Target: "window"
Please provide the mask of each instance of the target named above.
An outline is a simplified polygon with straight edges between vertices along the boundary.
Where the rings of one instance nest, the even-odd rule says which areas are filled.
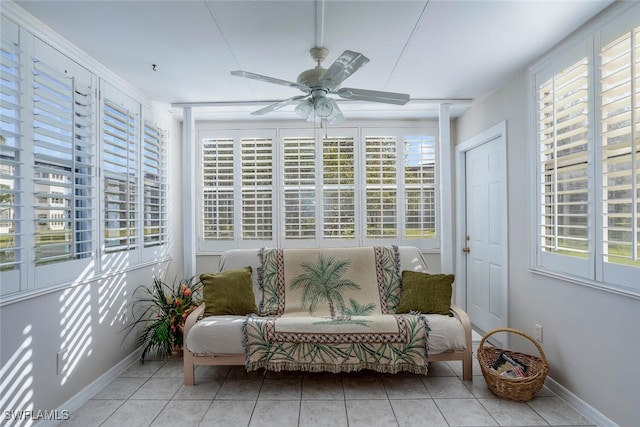
[[[204,140],[202,144],[202,162],[203,178],[202,182],[203,202],[203,236],[205,240],[234,240],[234,228],[234,156],[233,139],[214,138]]]
[[[539,162],[540,210],[539,247],[541,252],[568,255],[584,259],[589,257],[589,165],[588,78],[588,61],[584,58],[554,76],[540,85],[538,89],[538,120]]]
[[[636,115],[630,95],[632,91],[631,55],[635,38],[627,35],[604,48],[602,55],[602,84],[603,92],[601,113],[603,125],[602,134],[603,189],[603,241],[608,260],[617,264],[634,258],[631,248],[634,225],[633,220],[633,210],[629,202],[634,199],[633,193],[635,169],[633,159],[637,154],[636,141],[631,131],[635,126]]]
[[[103,103],[103,169],[104,179],[103,183],[104,197],[104,244],[106,253],[136,249],[139,245],[138,230],[139,212],[137,208],[139,171],[138,164],[138,113],[120,105],[106,97]]]
[[[397,157],[398,141],[394,136],[367,136],[365,140],[365,175],[366,211],[366,237],[370,239],[396,237],[398,236],[398,225],[397,204],[398,196],[397,191],[398,187],[397,182]]]
[[[408,136],[404,138],[404,174],[405,196],[405,238],[410,239],[432,239],[436,237],[436,199],[436,155],[435,138],[431,136]]]
[[[609,278],[622,281],[625,274],[634,274],[636,279],[635,285],[640,289],[637,278],[640,272],[640,143],[638,131],[640,127],[640,100],[638,96],[640,89],[640,26],[632,29],[620,37],[603,46],[600,53],[601,60],[602,86],[600,95],[601,127],[601,165],[602,187],[601,195],[602,223],[601,235],[604,261],[603,276],[605,280]],[[635,267],[633,272],[626,267]]]
[[[289,240],[295,240],[316,239],[316,152],[315,139],[312,135],[307,137],[283,137],[284,166],[283,175],[284,199],[284,239]]]
[[[92,257],[94,251],[93,186],[94,164],[92,125],[93,92],[91,87],[81,85],[76,79],[52,69],[39,59],[33,60],[34,85],[33,111],[34,159],[35,258],[36,266]]]
[[[0,272],[3,278],[0,282],[0,294],[5,294],[19,290],[20,280],[20,271],[23,265],[22,252],[19,237],[22,230],[22,222],[18,212],[21,201],[19,192],[23,172],[21,168],[21,144],[20,83],[21,79],[20,66],[20,52],[17,44],[18,38],[18,29],[16,25],[2,17],[3,33],[3,38],[0,45],[0,81],[1,85],[0,96]],[[13,37],[8,37],[13,32]]]
[[[199,151],[201,166],[201,181],[200,224],[202,232],[200,239],[201,246],[211,246],[216,244],[218,248],[248,247],[258,245],[271,245],[274,241],[274,177],[273,162],[274,158],[273,133],[269,131],[255,130],[246,132],[234,131],[203,134]]]
[[[100,79],[96,73],[21,27],[3,14],[1,18],[2,36],[0,43],[0,303],[23,298],[59,287],[67,287],[75,281],[92,281],[106,272],[117,272],[166,259],[168,233],[166,209],[167,181],[165,116]]]
[[[273,245],[286,247],[337,246],[367,244],[411,244],[427,249],[437,248],[436,127],[420,129],[402,128],[377,129],[365,128],[295,129],[277,128],[270,130],[199,130],[202,192],[199,251],[214,252],[235,247],[254,247]]]
[[[323,151],[322,155],[323,169],[323,226],[324,239],[331,240],[337,239],[344,240],[354,240],[356,236],[355,225],[356,221],[355,214],[355,170],[354,139],[349,137],[323,138]]]
[[[272,237],[273,201],[272,140],[267,138],[242,138],[241,143],[241,178],[242,210],[241,214],[242,240],[270,241]]]
[[[165,148],[165,133],[159,126],[145,120],[143,132],[143,169],[144,183],[143,194],[144,200],[143,207],[144,225],[144,247],[151,247],[167,243],[166,193],[166,184],[165,179],[166,171]]]
[[[636,7],[600,28],[598,33],[547,58],[532,71],[536,94],[537,130],[537,179],[538,215],[535,265],[537,269],[552,273],[564,274],[583,279],[594,285],[640,295],[640,282],[636,279],[640,273],[640,144],[638,140],[640,101],[638,97],[640,77],[640,8]]]

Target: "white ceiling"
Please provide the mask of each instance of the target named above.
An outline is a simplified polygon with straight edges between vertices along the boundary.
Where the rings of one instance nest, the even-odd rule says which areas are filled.
[[[239,102],[276,101],[300,94],[297,89],[234,77],[228,72],[240,69],[292,81],[304,70],[315,66],[308,51],[320,41],[329,51],[325,69],[346,49],[363,53],[371,61],[345,81],[343,86],[408,93],[413,101],[401,108],[371,103],[362,107],[353,102],[341,104],[346,117],[438,115],[434,99],[461,100],[480,99],[500,87],[511,74],[527,65],[610,4],[612,0],[401,1],[397,0],[355,1],[328,0],[319,3],[313,0],[279,1],[88,1],[29,0],[16,3],[154,100],[170,104],[212,102],[233,103],[216,109],[221,117],[230,119],[245,118],[257,107],[233,104]],[[451,109],[454,116],[467,108],[470,102],[454,102]],[[271,117],[285,117],[293,109],[285,109]],[[323,18],[316,14],[324,9]]]

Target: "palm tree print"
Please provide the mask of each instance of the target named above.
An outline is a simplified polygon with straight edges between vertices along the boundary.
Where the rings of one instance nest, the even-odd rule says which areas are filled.
[[[322,255],[319,255],[317,263],[304,263],[300,265],[305,272],[292,280],[289,286],[291,290],[302,289],[303,293],[302,298],[302,308],[308,307],[309,313],[311,316],[318,305],[325,302],[329,305],[330,316],[336,319],[336,304],[343,311],[345,306],[342,293],[348,289],[359,290],[360,286],[351,280],[342,278],[352,262],[348,260],[337,260],[333,257],[326,258]]]
[[[376,306],[374,303],[364,304],[366,305],[361,305],[351,297],[349,307],[343,308],[342,313],[349,316],[362,316],[371,314],[375,310]]]

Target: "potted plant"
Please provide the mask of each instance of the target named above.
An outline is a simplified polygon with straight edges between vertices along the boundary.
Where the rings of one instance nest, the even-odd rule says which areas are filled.
[[[185,321],[188,315],[202,302],[198,292],[202,286],[201,282],[193,277],[189,279],[175,280],[171,285],[154,275],[151,286],[141,285],[134,291],[132,304],[133,320],[127,327],[126,336],[142,324],[142,332],[138,340],[138,345],[143,348],[140,359],[143,364],[145,357],[153,352],[162,357],[168,357],[174,352],[182,350],[183,342],[183,330]]]

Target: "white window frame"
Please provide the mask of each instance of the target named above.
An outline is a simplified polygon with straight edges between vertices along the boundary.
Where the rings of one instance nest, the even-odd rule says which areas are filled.
[[[21,122],[24,114],[21,94],[25,71],[22,65],[24,54],[19,47],[20,31],[18,25],[3,16],[0,16],[1,23],[0,27],[2,38],[3,63],[7,70],[4,77],[8,80],[13,76],[14,81],[9,81],[7,87],[11,86],[11,90],[7,90],[2,99],[7,101],[7,111],[7,117],[3,119],[5,131],[1,132],[6,141],[14,140],[10,149],[8,145],[0,147],[0,153],[4,156],[0,167],[0,181],[8,187],[8,192],[3,194],[12,195],[13,199],[10,203],[2,204],[8,221],[0,226],[6,226],[0,236],[9,236],[13,233],[13,244],[2,249],[7,249],[13,253],[13,259],[10,266],[0,272],[0,295],[9,294],[20,291],[26,265],[23,241],[24,218],[20,214],[22,207],[24,190],[22,190],[25,170],[23,150],[24,138]],[[2,177],[6,173],[7,177]]]
[[[319,133],[311,128],[295,128],[281,129],[278,133],[278,153],[277,157],[279,166],[275,175],[279,181],[277,185],[278,193],[281,194],[281,208],[277,211],[276,215],[278,215],[279,235],[278,246],[290,248],[318,247],[323,234],[321,228],[323,223],[321,206],[322,200],[321,196],[322,188],[320,173],[322,166],[322,159],[318,149],[318,139]],[[314,157],[314,184],[306,183],[298,188],[300,192],[308,192],[313,190],[314,194],[314,199],[313,203],[316,214],[313,229],[313,237],[287,238],[286,227],[287,187],[285,184],[285,169],[287,169],[285,139],[289,139],[294,140],[301,139],[308,144],[308,140],[314,140],[313,144],[315,148]],[[289,186],[289,191],[295,191],[296,189]],[[320,209],[320,215],[317,214]]]
[[[281,232],[280,246],[289,248],[302,247],[338,247],[353,246],[358,244],[358,213],[360,201],[357,192],[357,188],[359,184],[358,178],[361,166],[357,155],[358,137],[358,129],[350,127],[332,127],[326,129],[310,128],[295,128],[281,129],[279,133],[279,146],[281,151],[279,159],[281,167],[278,175],[280,180],[279,191],[283,196],[283,207],[285,203],[284,168],[285,161],[284,144],[284,138],[313,138],[315,149],[315,178],[314,182],[315,200],[315,217],[314,238],[287,239],[284,233],[286,219],[283,210],[279,212],[281,218],[280,225]],[[323,167],[324,155],[324,137],[331,138],[351,138],[353,142],[353,159],[355,180],[354,185],[356,189],[354,196],[355,222],[355,238],[330,238],[325,236],[324,229],[324,171]]]
[[[391,244],[416,246],[427,252],[438,252],[440,248],[440,229],[439,208],[440,204],[439,175],[437,169],[439,165],[439,142],[437,122],[423,122],[415,124],[398,121],[385,123],[383,127],[373,127],[368,123],[360,123],[354,122],[342,127],[332,126],[325,128],[302,127],[275,123],[268,129],[249,124],[241,124],[236,127],[225,129],[224,126],[211,123],[197,123],[197,165],[202,166],[202,141],[206,138],[233,138],[238,142],[243,136],[248,137],[255,134],[256,128],[274,133],[274,200],[275,206],[273,222],[275,226],[273,239],[269,241],[243,241],[239,239],[237,227],[240,223],[237,207],[234,223],[235,238],[231,240],[204,240],[203,197],[198,197],[197,216],[198,254],[217,254],[228,249],[261,247],[265,246],[298,247],[378,245]],[[398,235],[392,238],[368,239],[364,236],[366,219],[364,211],[365,197],[363,190],[365,160],[364,151],[364,136],[371,132],[397,137],[399,159],[404,155],[404,137],[420,135],[434,137],[435,185],[435,206],[434,210],[436,230],[433,238],[415,239],[405,238],[405,211],[404,202],[398,209]],[[318,143],[325,137],[354,137],[354,183],[355,191],[354,200],[356,237],[352,239],[325,238],[323,230],[323,196],[322,151],[318,149]],[[303,239],[284,238],[284,156],[283,139],[288,137],[315,138],[316,151],[315,162],[315,238]],[[398,164],[396,172],[399,195],[398,200],[404,200],[404,168],[402,162]],[[203,183],[203,172],[201,167],[196,167],[196,182]],[[197,191],[201,195],[202,190],[200,186]],[[241,199],[236,196],[236,203]]]
[[[0,306],[20,301],[98,279],[113,273],[120,273],[169,260],[169,244],[167,238],[159,245],[138,250],[135,256],[118,257],[111,254],[103,258],[104,217],[101,175],[102,127],[102,104],[103,94],[99,89],[116,92],[136,106],[140,122],[152,121],[166,130],[169,119],[168,113],[164,112],[125,82],[19,8],[9,3],[3,6],[1,16],[2,45],[10,51],[14,45],[18,56],[7,63],[13,68],[18,60],[20,76],[19,92],[16,96],[20,109],[18,129],[20,146],[16,150],[3,148],[3,152],[17,152],[18,178],[19,186],[14,218],[19,241],[15,248],[18,253],[18,269],[0,271]],[[87,170],[85,161],[91,156],[91,184],[85,187],[85,174],[81,171],[84,182],[72,183],[82,187],[82,194],[74,192],[58,197],[60,190],[51,187],[51,191],[41,191],[40,196],[55,199],[81,199],[89,204],[66,209],[83,211],[78,217],[64,218],[68,214],[54,211],[47,215],[43,212],[35,212],[36,192],[34,162],[36,158],[34,152],[34,71],[33,58],[39,59],[62,78],[71,77],[77,87],[91,88],[92,104],[88,112],[80,102],[73,104],[74,113],[82,112],[77,120],[85,125],[80,131],[90,142],[81,143],[90,150],[83,151],[80,166]],[[37,266],[33,249],[36,243],[35,235],[37,219],[45,215],[53,226],[70,220],[75,223],[86,215],[91,216],[89,232],[74,226],[74,232],[80,230],[81,235],[75,234],[73,242],[93,241],[92,248],[75,247],[73,251],[86,251],[76,258]],[[143,211],[143,185],[140,180],[136,210],[141,216]],[[141,131],[138,142],[137,162],[142,156]],[[67,157],[59,156],[62,160],[51,164],[67,167]],[[140,220],[136,232],[142,237],[144,223]],[[168,174],[165,167],[162,179],[167,180]],[[6,93],[15,95],[10,86]],[[49,121],[56,125],[55,118],[49,117]],[[5,133],[15,132],[10,126]],[[74,124],[73,134],[79,134]],[[3,164],[13,164],[11,158]],[[12,118],[4,119],[10,123]]]
[[[271,239],[255,240],[244,240],[240,237],[242,233],[242,196],[241,170],[234,171],[233,188],[234,199],[233,210],[233,238],[221,240],[204,239],[204,220],[203,213],[205,209],[202,184],[204,179],[203,171],[203,146],[202,142],[206,139],[233,139],[233,147],[234,167],[242,160],[242,138],[253,138],[272,139],[273,148],[273,160],[277,161],[278,146],[276,132],[272,129],[253,128],[248,130],[228,129],[198,129],[197,134],[196,166],[197,197],[197,209],[198,251],[205,253],[215,253],[230,249],[272,246],[276,245],[276,225],[278,218],[276,212],[279,205],[279,195],[274,190],[272,201],[274,212],[274,217],[272,221],[274,228]],[[276,166],[273,171],[275,175]]]
[[[602,47],[635,28],[640,27],[640,5],[628,3],[617,5],[566,40],[539,61],[531,66],[528,71],[528,95],[531,157],[536,173],[531,175],[531,208],[535,215],[532,225],[531,236],[531,268],[534,272],[631,297],[640,298],[640,268],[608,263],[603,252],[603,179],[601,139],[602,132],[600,107],[601,79],[601,65],[600,54]],[[585,57],[588,61],[589,73],[589,192],[589,253],[586,259],[544,252],[539,249],[539,239],[538,232],[541,226],[540,194],[540,163],[537,120],[538,108],[537,91],[540,84]]]
[[[361,222],[361,233],[363,245],[397,244],[398,240],[404,244],[418,247],[427,251],[436,251],[440,249],[441,235],[441,229],[440,208],[441,200],[439,176],[439,154],[440,146],[437,128],[423,127],[385,127],[383,128],[362,128],[361,133],[361,144],[364,145],[366,137],[385,136],[394,137],[397,143],[396,154],[397,159],[405,159],[405,137],[420,135],[434,138],[434,157],[435,167],[434,171],[435,189],[435,204],[434,208],[435,222],[435,234],[433,238],[407,238],[406,233],[406,190],[404,176],[404,160],[397,162],[396,176],[397,188],[397,215],[396,219],[397,223],[396,236],[387,238],[369,238],[366,234],[366,217]],[[361,191],[362,199],[363,212],[366,208],[366,192]],[[360,160],[364,166],[366,162],[366,153],[362,150]],[[361,188],[365,188],[365,171],[361,175]]]
[[[361,202],[358,191],[359,179],[361,172],[361,166],[358,157],[358,129],[343,127],[332,133],[326,138],[327,134],[320,128],[320,134],[316,137],[316,141],[321,141],[322,147],[318,154],[318,162],[321,168],[322,173],[317,174],[318,183],[320,203],[318,210],[320,220],[318,226],[318,236],[319,246],[326,247],[341,247],[352,246],[358,242],[358,225],[360,221],[358,217],[358,213],[361,209]],[[351,201],[353,208],[353,236],[345,235],[341,234],[337,237],[331,237],[327,236],[324,225],[326,222],[327,215],[326,192],[331,191],[336,191],[339,193],[345,189],[352,192],[352,197]],[[352,143],[347,151],[350,149],[352,155],[353,175],[352,183],[341,188],[341,184],[333,184],[328,187],[325,183],[325,176],[326,170],[324,166],[325,154],[325,142],[330,143],[343,141],[347,143],[350,139]],[[339,175],[343,169],[341,166],[337,171]],[[347,207],[352,206],[347,203]],[[339,208],[339,212],[343,211]]]
[[[101,166],[99,179],[100,185],[100,227],[101,267],[103,271],[113,271],[125,265],[134,265],[140,262],[141,256],[140,252],[142,245],[142,202],[141,198],[142,182],[140,173],[141,167],[141,156],[140,152],[141,142],[141,105],[135,100],[129,97],[121,91],[105,81],[101,81],[100,88],[101,95],[100,106],[100,162]],[[105,214],[107,209],[105,199],[106,192],[105,179],[107,172],[105,168],[105,124],[104,109],[106,100],[115,105],[129,116],[135,119],[135,148],[132,166],[124,165],[128,170],[135,172],[136,183],[132,203],[130,198],[126,205],[134,207],[137,216],[134,220],[134,226],[130,228],[131,218],[127,219],[127,228],[133,230],[134,235],[128,239],[132,242],[116,251],[107,250],[105,239],[107,227]],[[127,146],[127,157],[131,149]]]
[[[590,65],[593,59],[589,52],[589,45],[586,41],[564,50],[562,55],[545,65],[543,70],[532,74],[533,85],[535,118],[533,122],[535,149],[533,157],[535,162],[536,178],[535,195],[536,193],[535,216],[536,225],[534,241],[536,245],[536,265],[540,268],[577,276],[586,276],[593,268],[593,257],[584,258],[570,257],[539,250],[537,246],[540,240],[539,232],[544,226],[541,221],[540,202],[542,196],[540,192],[541,184],[539,179],[543,172],[541,169],[539,149],[538,120],[537,112],[538,104],[538,88],[545,82],[552,78],[558,73],[570,67],[585,58]],[[589,105],[589,163],[593,165],[593,157],[591,153],[593,149],[594,122],[592,113],[593,105],[593,98],[591,89],[589,89],[588,101]],[[593,188],[594,173],[591,167],[589,171],[588,184],[589,188]],[[588,206],[589,213],[593,212],[593,205],[592,194],[589,193],[590,198]],[[592,88],[593,75],[589,66],[589,88]],[[589,241],[592,242],[592,231],[589,232]],[[589,231],[594,228],[589,227]]]
[[[95,199],[91,210],[92,226],[91,232],[93,241],[92,255],[88,257],[43,265],[31,265],[36,260],[29,257],[28,269],[33,269],[33,287],[38,288],[44,288],[52,285],[76,280],[82,276],[88,278],[93,276],[92,268],[97,250],[95,235],[96,229],[96,206]],[[48,68],[63,75],[68,75],[70,79],[76,80],[83,86],[90,87],[95,91],[97,80],[94,74],[37,38],[34,37],[33,50],[27,59],[29,94],[33,85],[33,58],[43,62]],[[96,188],[95,171],[97,167],[96,160],[96,154],[97,146],[94,133],[95,125],[95,107],[97,102],[94,91],[91,107],[92,111],[91,140],[92,151],[87,154],[93,158],[92,173],[92,184],[89,190],[94,198],[97,193]],[[25,224],[25,243],[35,245],[35,223],[29,224],[28,219]],[[32,190],[28,190],[30,194],[25,194],[25,204],[31,211],[36,206]],[[23,110],[24,115],[29,113],[28,122],[33,124],[33,104]],[[29,168],[29,180],[27,185],[31,185],[34,181],[33,168]],[[30,153],[29,163],[33,165],[35,160]],[[30,132],[29,140],[34,141],[34,134]],[[27,219],[29,214],[27,209]]]
[[[142,130],[141,155],[143,159],[141,167],[143,171],[145,167],[145,138],[144,134],[147,126],[154,128],[158,133],[157,149],[158,161],[157,166],[159,170],[158,184],[160,189],[159,200],[159,240],[153,244],[147,244],[144,240],[145,220],[144,215],[141,220],[141,224],[143,232],[142,237],[141,262],[148,262],[164,258],[168,256],[169,223],[168,210],[168,195],[170,191],[167,180],[168,174],[168,169],[167,154],[169,137],[168,124],[166,119],[150,108],[143,105],[142,110]],[[146,213],[144,197],[145,186],[143,181],[141,190],[142,202],[142,216]]]

